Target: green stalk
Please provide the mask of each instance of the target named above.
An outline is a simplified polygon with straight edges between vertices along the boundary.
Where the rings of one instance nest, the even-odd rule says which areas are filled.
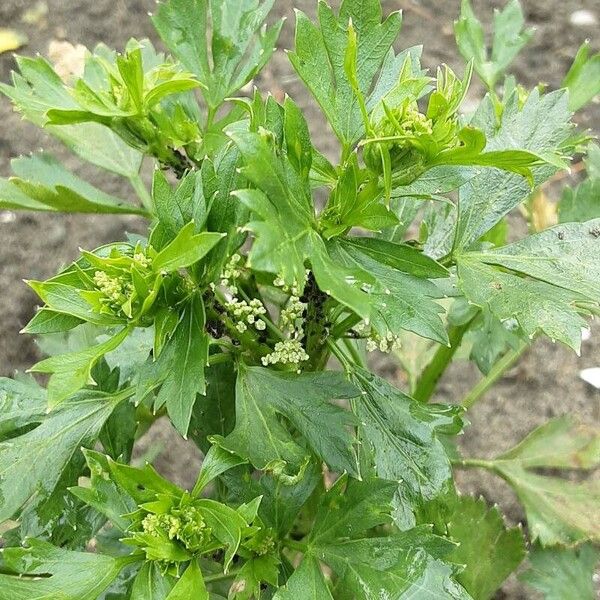
[[[222,573],[211,575],[207,575],[203,578],[205,583],[211,583],[229,579],[234,578],[239,574],[241,570],[237,569],[238,570],[232,570],[226,573]]]
[[[365,368],[366,366],[365,360],[360,351],[352,340],[348,339],[343,339],[342,343],[343,343],[346,348],[349,352],[355,364],[361,367]]]
[[[153,212],[153,202],[152,198],[143,182],[139,173],[138,173],[128,179],[143,205],[149,216],[151,216]]]
[[[289,539],[283,541],[284,545],[290,549],[296,550],[300,552],[306,553],[308,549],[308,544],[300,541]]]
[[[229,353],[219,353],[217,354],[210,355],[208,361],[209,365],[213,365],[220,364],[231,361],[233,356]]]
[[[492,368],[487,375],[480,380],[462,400],[461,405],[466,409],[470,409],[504,374],[522,355],[529,346],[529,344],[522,342],[520,346],[507,352]]]
[[[446,370],[459,347],[465,334],[468,330],[475,317],[474,317],[462,325],[449,327],[448,335],[450,346],[440,346],[431,361],[422,372],[417,382],[413,395],[414,398],[424,403],[429,401],[434,391],[439,380]]]
[[[461,468],[483,468],[489,470],[496,471],[496,466],[494,462],[489,460],[472,458],[468,458],[466,459],[451,460],[453,466]]]
[[[361,321],[361,318],[356,315],[352,313],[339,323],[335,325],[331,331],[331,335],[335,338],[339,338],[343,335],[350,329],[356,325]]]
[[[347,357],[343,351],[337,345],[332,339],[327,339],[327,345],[332,354],[336,357],[346,372],[352,371],[352,363],[351,359]]]

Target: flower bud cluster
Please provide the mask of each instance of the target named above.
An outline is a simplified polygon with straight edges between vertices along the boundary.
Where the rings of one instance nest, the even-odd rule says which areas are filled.
[[[266,309],[260,300],[255,298],[248,301],[238,297],[239,289],[235,282],[242,275],[242,270],[240,266],[241,256],[234,253],[225,267],[221,275],[221,285],[225,290],[229,298],[225,307],[229,314],[234,318],[236,329],[241,333],[247,332],[249,326],[253,326],[258,331],[264,331],[266,328],[266,324],[262,317],[267,313]]]
[[[353,328],[354,332],[362,337],[366,337],[366,350],[369,352],[373,352],[377,350],[386,353],[398,350],[400,347],[400,339],[388,330],[384,337],[380,335],[370,327],[369,329],[363,320]]]
[[[299,339],[289,339],[276,343],[275,347],[273,352],[261,358],[261,360],[264,366],[268,366],[270,364],[298,364],[309,359],[309,356],[306,352]]]
[[[281,277],[276,277],[273,283],[275,287],[279,287],[290,295],[284,307],[280,312],[279,325],[282,331],[288,338],[276,344],[272,353],[261,358],[264,367],[270,364],[297,364],[307,361],[309,357],[302,344],[304,336],[304,331],[302,319],[307,306],[300,298],[301,294],[300,287],[296,284],[288,286]]]
[[[158,274],[152,270],[152,253],[156,252],[150,247],[144,248],[139,244],[134,248],[132,253],[128,253],[117,247],[113,248],[108,256],[99,256],[88,252],[83,255],[94,269],[94,273],[91,279],[92,289],[82,290],[81,294],[91,305],[94,312],[106,313],[125,319],[133,319],[141,316],[142,309],[148,311],[153,303],[144,304],[151,291],[161,282],[157,280]]]
[[[230,301],[226,303],[226,309],[236,318],[236,329],[241,333],[247,331],[249,325],[253,326],[259,331],[265,330],[266,326],[265,322],[260,317],[266,314],[266,310],[261,301],[257,299],[253,299],[249,301],[234,298]]]
[[[211,537],[211,529],[207,527],[200,509],[194,506],[187,506],[183,508],[172,508],[169,513],[159,514],[149,514],[142,520],[142,528],[144,533],[158,539],[167,538],[172,541],[178,541],[191,553],[198,552],[204,547]]]
[[[94,275],[93,280],[96,287],[105,297],[100,301],[114,311],[119,312],[122,310],[122,306],[133,291],[132,283],[127,281],[122,277],[111,277],[106,272],[97,270]]]

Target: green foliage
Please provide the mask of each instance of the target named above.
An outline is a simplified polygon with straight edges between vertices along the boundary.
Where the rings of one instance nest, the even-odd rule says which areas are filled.
[[[485,600],[491,598],[504,581],[520,564],[526,553],[523,535],[520,528],[506,529],[501,515],[496,507],[489,509],[482,498],[477,499],[465,496],[457,499],[447,526],[447,532],[459,545],[452,555],[455,562],[466,565],[464,571],[456,578],[475,600]]]
[[[577,549],[553,548],[542,548],[536,545],[530,555],[531,568],[523,573],[520,578],[534,588],[543,593],[546,600],[592,600],[596,594],[594,588],[593,575],[599,560],[598,551],[589,544],[586,544]]]
[[[600,492],[596,479],[582,477],[600,465],[600,429],[563,416],[540,426],[513,449],[491,460],[460,456],[454,439],[469,426],[466,411],[541,333],[578,350],[586,317],[600,312],[599,147],[588,146],[587,180],[561,196],[560,225],[522,237],[512,234],[508,217],[584,149],[585,136],[575,134],[570,115],[597,94],[597,59],[584,44],[560,90],[524,89],[504,73],[531,36],[517,0],[496,14],[491,52],[487,53],[481,24],[466,0],[455,29],[459,47],[468,62],[461,77],[443,65],[432,79],[420,66],[421,48],[393,49],[402,21],[397,12],[385,18],[379,0],[343,0],[338,12],[319,1],[316,24],[298,11],[292,64],[321,108],[341,147],[337,162],[314,146],[304,114],[292,98],[235,95],[253,80],[272,55],[282,23],[265,25],[273,0],[165,0],[152,19],[171,56],[158,53],[148,41],[129,41],[122,55],[100,45],[87,55],[83,73],[63,81],[45,59],[19,57],[11,85],[0,85],[20,113],[91,164],[129,180],[137,200],[120,199],[87,182],[44,153],[12,160],[13,177],[0,180],[0,209],[135,215],[148,219],[148,231],[87,251],[47,281],[27,281],[42,305],[23,331],[36,336],[44,356],[30,371],[46,375],[43,388],[31,376],[0,380],[0,525],[4,533],[0,572],[0,600],[176,600],[180,599],[281,600],[444,598],[488,600],[527,556],[523,530],[506,527],[498,508],[459,493],[454,468],[484,467],[501,476],[514,489],[525,509],[531,568],[522,577],[551,598],[591,598],[591,574],[597,555],[590,543],[600,543]],[[184,490],[148,465],[132,464],[135,443],[161,417],[204,455],[195,483]],[[469,355],[486,375],[460,405],[428,402],[452,358]],[[369,371],[366,351],[397,352],[411,386],[407,391]],[[473,69],[489,90],[472,116],[462,114]],[[150,190],[141,172],[143,159],[154,167]]]
[[[522,8],[518,0],[510,0],[502,11],[495,11],[493,27],[493,39],[491,45],[491,53],[488,52],[483,26],[476,16],[472,8],[470,0],[462,0],[460,17],[455,24],[455,35],[460,52],[467,61],[472,60],[476,71],[489,90],[493,90],[502,76],[519,53],[530,40],[534,33],[534,29],[523,29],[525,21]]]

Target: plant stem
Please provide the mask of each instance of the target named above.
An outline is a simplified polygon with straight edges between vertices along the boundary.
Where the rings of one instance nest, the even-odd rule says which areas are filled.
[[[352,357],[356,365],[362,367],[366,367],[365,361],[360,351],[352,340],[344,338],[342,342]]]
[[[417,382],[413,396],[416,399],[422,402],[428,402],[432,395],[439,380],[449,365],[460,345],[465,334],[468,330],[475,317],[474,317],[462,325],[449,327],[448,335],[450,346],[440,346],[430,362],[422,372]]]
[[[204,583],[210,583],[225,580],[236,577],[240,573],[240,569],[233,570],[226,573],[221,573],[212,575],[208,575],[204,576]]]
[[[129,179],[132,186],[136,192],[139,198],[147,212],[148,212],[150,216],[153,212],[153,202],[152,198],[143,182],[139,173],[137,173]]]
[[[352,363],[351,361],[332,339],[327,339],[327,345],[331,352],[338,360],[347,372],[352,370]]]
[[[287,539],[283,541],[284,545],[289,548],[303,553],[307,552],[308,548],[308,544],[295,540]]]
[[[517,349],[512,349],[505,354],[501,359],[497,361],[487,375],[480,380],[463,399],[461,405],[467,409],[471,408],[504,374],[522,355],[529,346],[529,344],[522,342]]]
[[[351,314],[339,323],[332,328],[331,334],[335,339],[339,338],[350,329],[355,325],[360,322],[361,318],[353,314]]]
[[[496,468],[494,461],[485,460],[483,459],[468,458],[464,459],[452,460],[452,464],[457,467],[466,468],[484,468],[490,470],[495,470]]]
[[[217,354],[210,355],[208,361],[209,365],[213,365],[220,364],[231,361],[232,357],[231,353],[219,353]]]

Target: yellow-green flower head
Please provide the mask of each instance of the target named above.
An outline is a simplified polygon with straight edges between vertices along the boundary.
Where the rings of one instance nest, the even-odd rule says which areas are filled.
[[[142,520],[142,528],[145,533],[159,539],[167,538],[172,541],[180,542],[186,550],[192,553],[200,551],[210,539],[211,531],[207,526],[200,510],[192,505],[181,508],[174,508],[164,514],[149,514]]]

